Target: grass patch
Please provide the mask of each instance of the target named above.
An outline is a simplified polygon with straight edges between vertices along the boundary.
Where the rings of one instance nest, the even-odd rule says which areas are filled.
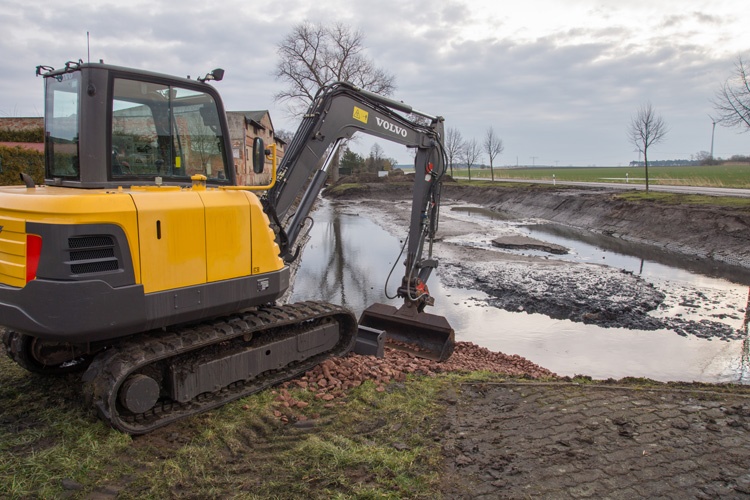
[[[750,210],[750,198],[745,198],[729,196],[719,196],[697,195],[677,194],[651,191],[647,193],[643,191],[629,191],[621,193],[615,194],[613,198],[636,203],[657,203],[675,205],[715,206],[746,210]]]
[[[89,498],[98,494],[125,499],[158,498],[318,499],[433,498],[439,495],[443,465],[441,442],[444,430],[442,394],[458,392],[462,384],[513,382],[502,375],[479,372],[410,378],[404,383],[392,383],[379,391],[370,381],[348,392],[345,397],[329,402],[316,398],[314,393],[300,389],[290,390],[281,397],[281,389],[268,390],[142,436],[130,437],[119,433],[92,417],[78,396],[78,377],[49,378],[28,374],[3,357],[0,361],[0,498]],[[595,381],[585,375],[569,380],[582,385],[614,384],[645,388],[672,387],[644,379],[623,379],[619,381]],[[702,391],[703,387],[688,383],[679,389]],[[280,421],[282,415],[291,423]]]
[[[86,484],[91,477],[106,481],[129,471],[128,462],[119,462],[132,441],[130,437],[114,431],[92,418],[84,408],[76,389],[77,377],[53,379],[27,373],[3,357],[0,363],[0,472],[0,498],[57,498],[62,491],[63,480]]]
[[[673,167],[649,166],[649,182],[655,184],[682,185],[712,187],[750,188],[750,164],[724,164],[713,166],[685,166]],[[606,182],[644,184],[645,171],[644,167],[568,167],[560,168],[539,167],[535,168],[494,168],[494,179],[511,178],[509,179],[550,180],[577,182]],[[491,179],[489,168],[484,169],[472,169],[471,174],[472,179]],[[469,173],[464,169],[454,168],[454,175],[465,178]]]
[[[288,391],[294,400],[308,404],[286,408],[277,398],[278,392],[269,390],[145,435],[132,437],[116,432],[94,417],[81,400],[79,391],[80,377],[48,378],[26,373],[4,357],[0,359],[0,498],[86,498],[97,493],[117,494],[119,498],[423,498],[432,497],[437,488],[442,458],[439,442],[434,438],[443,409],[438,403],[440,391],[453,381],[453,377],[414,377],[404,384],[392,384],[382,393],[369,382],[349,392],[345,398],[329,403],[302,389]],[[290,423],[281,423],[279,413],[290,417]]]

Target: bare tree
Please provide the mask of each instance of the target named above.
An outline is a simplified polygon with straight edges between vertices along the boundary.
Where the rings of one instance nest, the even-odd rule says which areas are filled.
[[[484,139],[483,145],[484,151],[487,155],[489,160],[492,181],[494,181],[493,161],[496,157],[503,152],[504,148],[503,141],[495,134],[492,125],[487,130]]]
[[[294,136],[294,132],[284,129],[279,129],[274,131],[274,136],[288,144],[291,143],[292,140]]]
[[[385,157],[385,153],[383,149],[378,143],[374,143],[371,148],[369,157],[366,160],[366,171],[376,173],[381,170],[386,170],[386,162],[389,160]]]
[[[303,22],[293,27],[292,31],[277,46],[279,57],[275,72],[276,79],[286,82],[287,86],[275,95],[274,99],[279,102],[286,102],[293,114],[297,116],[306,110],[320,87],[339,81],[348,81],[364,89],[387,96],[395,90],[395,80],[394,76],[379,68],[364,54],[364,36],[362,32],[353,30],[342,22],[328,25]]]
[[[471,180],[471,166],[475,164],[479,159],[481,155],[481,149],[477,143],[476,139],[466,140],[464,147],[461,152],[462,159],[463,159],[467,166],[469,180]]]
[[[445,150],[450,169],[451,176],[453,176],[453,168],[454,160],[459,158],[464,147],[465,142],[459,130],[449,126],[446,132]]]
[[[667,126],[662,117],[657,115],[651,103],[647,102],[639,107],[636,113],[632,118],[628,130],[628,136],[632,143],[644,157],[645,173],[645,182],[647,193],[649,189],[648,160],[647,154],[649,147],[662,141],[667,133]]]
[[[274,96],[275,101],[286,103],[292,116],[300,116],[308,107],[320,87],[339,81],[348,81],[364,89],[387,96],[395,90],[395,77],[377,66],[364,54],[364,36],[362,32],[353,30],[343,23],[327,24],[305,22],[295,25],[291,32],[277,46],[279,58],[275,72],[275,79],[285,81],[288,85]],[[338,169],[334,168],[331,176],[333,181],[338,180]],[[336,152],[334,165],[338,165],[338,152]]]
[[[717,91],[712,102],[718,114],[716,118],[716,123],[731,127],[737,126],[742,127],[750,131],[750,76],[748,73],[750,69],[740,56],[735,66],[735,71],[733,75],[725,81],[721,88]]]

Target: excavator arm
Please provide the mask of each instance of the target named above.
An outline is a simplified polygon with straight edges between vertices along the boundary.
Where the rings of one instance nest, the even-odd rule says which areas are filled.
[[[375,304],[366,309],[360,319],[360,325],[385,330],[388,337],[401,343],[419,356],[445,360],[453,350],[453,330],[443,317],[424,313],[425,306],[435,303],[426,285],[431,273],[437,266],[437,260],[432,257],[432,242],[438,225],[440,190],[446,164],[443,143],[444,127],[442,118],[414,110],[411,106],[358,88],[348,83],[338,82],[320,90],[311,104],[278,169],[278,181],[262,200],[264,208],[276,226],[282,258],[289,263],[299,254],[296,245],[317,196],[324,186],[333,159],[342,142],[361,132],[415,149],[415,172],[404,274],[397,295],[405,301],[400,310],[384,304]],[[418,117],[409,119],[404,114]]]

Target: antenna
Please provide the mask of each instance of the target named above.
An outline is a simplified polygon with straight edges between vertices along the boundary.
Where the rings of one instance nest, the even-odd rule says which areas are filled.
[[[90,33],[88,30],[86,35],[87,37],[87,62],[90,63]]]

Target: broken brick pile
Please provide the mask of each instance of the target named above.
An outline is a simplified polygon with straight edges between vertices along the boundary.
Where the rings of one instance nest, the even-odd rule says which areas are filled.
[[[372,381],[376,386],[377,391],[384,391],[387,384],[391,382],[403,382],[409,374],[433,376],[439,373],[484,371],[505,374],[516,377],[542,378],[556,376],[550,371],[541,367],[518,355],[509,355],[492,351],[469,342],[457,342],[452,356],[443,363],[416,357],[406,352],[386,347],[384,358],[360,355],[352,353],[344,357],[327,359],[302,375],[281,385],[279,389],[275,390],[277,405],[274,415],[284,422],[289,422],[289,415],[288,409],[303,409],[309,404],[291,397],[288,388],[301,388],[314,392],[316,398],[327,402],[324,406],[331,407],[335,404],[334,400],[345,395],[347,390],[359,386],[366,381]],[[292,417],[299,422],[307,419],[302,414]]]

